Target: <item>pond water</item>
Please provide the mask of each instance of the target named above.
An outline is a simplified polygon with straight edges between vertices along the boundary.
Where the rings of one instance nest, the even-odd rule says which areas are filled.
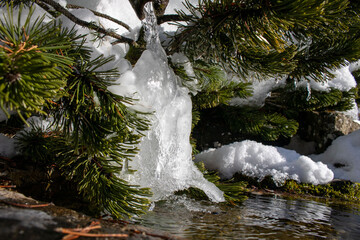
[[[275,195],[271,196],[259,195],[252,195],[239,206],[233,206],[215,205],[205,201],[197,201],[189,199],[183,196],[175,196],[168,200],[155,203],[151,212],[136,220],[141,224],[155,229],[162,230],[187,239],[295,239],[360,239],[360,209],[356,207],[344,204],[324,203],[310,200],[286,199]]]

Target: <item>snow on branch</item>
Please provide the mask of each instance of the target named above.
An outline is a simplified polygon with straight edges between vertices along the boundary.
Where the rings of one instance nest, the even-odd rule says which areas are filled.
[[[125,28],[129,31],[131,31],[131,30],[130,26],[123,22],[110,16],[93,10],[80,6],[72,4],[67,4],[66,7],[70,9],[87,9],[91,11],[95,15],[109,20]]]
[[[55,9],[57,11],[61,13],[73,22],[81,26],[94,30],[99,33],[101,33],[114,38],[117,39],[113,44],[120,43],[127,43],[131,45],[135,45],[136,43],[134,40],[120,35],[112,31],[107,30],[94,24],[95,23],[85,21],[80,19],[75,16],[62,6],[56,2],[52,0],[35,0],[36,3],[41,7],[43,4],[40,3],[45,3],[49,5]]]

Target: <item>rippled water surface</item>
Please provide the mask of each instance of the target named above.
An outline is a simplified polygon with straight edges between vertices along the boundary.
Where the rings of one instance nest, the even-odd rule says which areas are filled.
[[[153,210],[138,220],[143,225],[168,232],[189,239],[360,239],[360,212],[358,208],[352,206],[318,202],[309,200],[291,200],[282,198],[278,196],[273,196],[253,195],[240,206],[233,207],[225,206],[213,205],[207,202],[201,202],[188,199],[184,197],[175,197],[170,200],[156,203]]]

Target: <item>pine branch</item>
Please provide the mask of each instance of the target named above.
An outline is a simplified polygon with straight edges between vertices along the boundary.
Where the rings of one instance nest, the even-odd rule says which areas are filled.
[[[71,47],[70,37],[60,31],[61,26],[53,22],[44,23],[44,16],[36,19],[32,22],[32,16],[35,8],[31,8],[23,24],[20,17],[16,21],[13,15],[13,8],[8,8],[8,14],[0,22],[0,62],[0,88],[2,89],[0,93],[0,105],[6,114],[8,109],[17,111],[24,121],[21,111],[28,117],[32,113],[40,113],[45,114],[43,107],[44,103],[62,94],[60,90],[65,84],[67,75],[72,63],[72,59],[59,53]],[[20,4],[18,15],[21,15],[23,8]]]
[[[331,30],[341,32],[346,24],[337,21],[349,5],[349,1],[337,0],[326,2],[319,0],[308,1],[304,0],[286,0],[278,1],[272,0],[250,1],[239,1],[233,0],[223,1],[201,0],[197,6],[185,0],[185,5],[190,13],[191,18],[183,11],[179,11],[178,15],[186,20],[186,24],[177,24],[180,30],[173,38],[168,49],[170,53],[182,51],[191,59],[202,59],[208,62],[216,62],[222,65],[224,69],[230,68],[244,80],[253,75],[259,79],[268,76],[273,76],[277,74],[288,74],[296,68],[297,64],[296,54],[299,49],[296,43],[290,41],[293,32],[302,33],[304,37],[312,35],[305,32],[310,29],[314,30],[319,27],[332,26]]]
[[[15,7],[20,6],[22,4],[26,5],[27,6],[31,5],[32,4],[32,0],[0,0],[0,7],[4,7],[8,5],[12,5],[11,4]]]
[[[107,30],[103,28],[98,26],[95,24],[91,22],[87,22],[78,18],[71,13],[59,4],[56,2],[52,0],[35,0],[36,3],[42,2],[47,4],[51,6],[57,11],[61,13],[73,22],[81,26],[88,28],[97,32],[100,33],[110,36],[116,39],[116,43],[112,43],[114,44],[119,43],[127,43],[131,45],[135,45],[136,43],[133,39],[127,38],[115,33],[115,32]]]
[[[106,210],[115,217],[119,218],[142,214],[148,208],[149,202],[148,198],[152,195],[149,190],[132,185],[121,179],[118,175],[122,168],[122,163],[119,152],[121,149],[115,147],[120,144],[117,140],[107,139],[103,140],[107,143],[107,148],[95,150],[83,145],[79,148],[83,151],[76,151],[74,148],[74,142],[60,132],[52,132],[47,129],[44,131],[38,127],[34,126],[30,131],[25,131],[17,136],[18,146],[24,159],[30,161],[39,166],[47,167],[54,166],[58,169],[59,173],[65,177],[69,184],[76,186],[79,194],[90,203],[89,209],[93,208],[98,213]]]

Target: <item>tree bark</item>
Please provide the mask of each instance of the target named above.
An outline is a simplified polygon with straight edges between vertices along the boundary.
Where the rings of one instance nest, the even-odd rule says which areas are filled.
[[[156,16],[161,16],[163,15],[168,4],[169,0],[129,0],[135,12],[140,20],[143,20],[145,17],[144,11],[144,7],[146,3],[152,1],[153,3],[154,8]]]

